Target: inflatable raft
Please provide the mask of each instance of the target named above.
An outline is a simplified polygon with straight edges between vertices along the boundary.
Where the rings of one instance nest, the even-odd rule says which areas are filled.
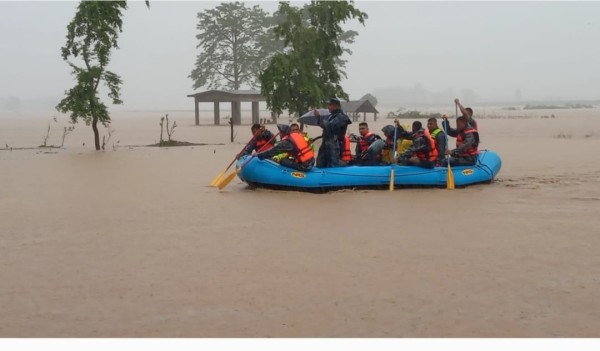
[[[391,169],[393,167],[395,175],[394,184],[399,187],[407,186],[446,187],[447,167],[438,167],[431,169],[427,169],[415,166],[350,166],[320,169],[315,166],[310,172],[302,172],[282,166],[271,160],[260,160],[255,157],[237,174],[241,180],[254,187],[281,188],[302,190],[323,191],[342,188],[381,188],[389,186]],[[489,150],[481,150],[477,162],[474,166],[458,166],[452,167],[455,185],[462,186],[473,184],[491,182],[500,170],[501,166],[501,160],[498,154]],[[245,156],[238,161],[237,167],[242,166],[249,156]]]

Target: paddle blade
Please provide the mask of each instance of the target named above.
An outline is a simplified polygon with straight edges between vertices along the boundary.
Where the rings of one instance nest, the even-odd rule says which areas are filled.
[[[453,189],[455,188],[453,172],[452,172],[450,164],[448,164],[447,175],[447,189]]]
[[[389,189],[390,191],[394,191],[394,170],[392,167],[390,178]]]
[[[223,171],[212,181],[210,185],[213,186],[217,186],[220,182],[225,173],[225,171]]]
[[[230,174],[219,183],[218,186],[219,190],[221,190],[231,182],[239,172],[239,171],[241,168]]]

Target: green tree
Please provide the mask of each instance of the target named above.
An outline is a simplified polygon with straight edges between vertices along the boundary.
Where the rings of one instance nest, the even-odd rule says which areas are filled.
[[[101,149],[97,123],[101,122],[106,128],[110,123],[111,119],[106,106],[98,96],[98,89],[102,81],[108,90],[108,96],[114,104],[123,104],[120,95],[120,87],[122,81],[119,75],[107,70],[110,59],[110,53],[113,48],[118,49],[117,39],[122,30],[122,11],[127,9],[127,1],[81,1],[74,17],[67,27],[67,40],[65,46],[61,48],[63,58],[73,69],[72,73],[76,78],[76,85],[65,93],[65,96],[55,108],[62,113],[70,113],[72,123],[77,123],[79,118],[83,119],[87,126],[91,124],[94,134],[96,151]],[[79,65],[70,60],[79,59]],[[145,4],[149,7],[148,0]]]
[[[341,45],[344,33],[340,24],[350,19],[356,19],[363,25],[368,15],[355,8],[353,2],[339,1],[313,1],[303,9],[291,6],[287,3],[281,2],[278,11],[285,19],[274,29],[276,37],[284,41],[284,51],[273,56],[269,64],[260,76],[262,94],[266,97],[268,108],[277,113],[281,113],[284,109],[294,113],[300,114],[312,107],[322,104],[328,97],[337,96],[347,99],[348,95],[344,91],[340,84],[343,73],[340,66],[345,62],[340,59],[345,50]],[[304,20],[305,12],[308,12],[308,21]],[[350,35],[351,41],[356,35]]]
[[[189,76],[194,82],[192,88],[196,89],[205,86],[212,89],[224,88],[237,90],[245,84],[256,88],[259,67],[261,62],[261,46],[258,41],[264,42],[264,36],[270,24],[270,20],[266,13],[257,5],[247,8],[243,2],[220,3],[216,8],[197,13],[199,21],[197,28],[201,32],[195,37],[200,41],[196,48],[202,48],[202,52],[197,57],[195,67]]]

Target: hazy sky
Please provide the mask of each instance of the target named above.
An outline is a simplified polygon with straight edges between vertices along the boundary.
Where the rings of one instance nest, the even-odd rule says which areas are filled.
[[[351,49],[353,53],[347,65],[348,79],[342,84],[352,99],[369,92],[386,87],[412,87],[419,84],[430,90],[469,89],[485,99],[512,98],[518,87],[524,99],[564,98],[571,99],[600,99],[600,2],[407,2],[357,1],[356,6],[370,16],[363,27],[356,23],[346,23],[346,29],[356,29],[360,33]],[[122,92],[125,105],[117,109],[192,109],[193,103],[186,95],[194,92],[189,78],[197,53],[196,26],[197,12],[217,6],[220,2],[196,1],[183,2],[167,1],[151,1],[151,8],[147,10],[143,2],[131,2],[125,15],[123,32],[119,40],[120,49],[114,52],[110,69],[121,75],[124,81]],[[13,95],[22,99],[59,99],[65,90],[73,85],[69,67],[60,58],[60,48],[65,42],[66,26],[75,13],[77,2],[0,2],[0,99]],[[259,4],[270,13],[277,9],[277,2],[248,2],[248,5]]]

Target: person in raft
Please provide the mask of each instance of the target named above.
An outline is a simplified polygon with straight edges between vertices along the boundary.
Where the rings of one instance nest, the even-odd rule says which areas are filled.
[[[265,147],[262,151],[268,150],[275,144],[275,140],[273,137],[273,133],[266,129],[264,125],[256,124],[252,124],[251,129],[252,135],[255,136],[249,144],[243,150],[238,157],[246,155],[250,155],[254,151],[258,152],[264,145],[268,143],[271,145]]]
[[[359,137],[351,133],[351,138],[355,140],[357,143],[355,151],[356,158],[355,163],[357,165],[378,165],[381,161],[381,157],[380,153],[382,148],[383,148],[384,142],[380,136],[374,133],[370,132],[368,123],[362,121],[359,125]]]
[[[301,132],[300,127],[297,123],[292,123],[291,125],[290,123],[291,132],[298,132],[302,134],[305,138],[305,139],[309,144],[312,150],[314,151],[314,147],[313,142],[310,138],[307,132]]]
[[[447,136],[438,126],[436,118],[433,117],[428,119],[427,123],[427,127],[429,131],[431,136],[434,140],[436,144],[436,149],[438,154],[437,158],[435,162],[435,166],[441,166],[444,160],[445,156],[446,146],[447,140]]]
[[[283,166],[302,171],[308,171],[313,168],[315,163],[314,152],[305,138],[300,132],[292,132],[290,126],[283,124],[277,124],[282,139],[270,149],[266,151],[261,152],[256,155],[260,160],[277,156],[277,161]],[[287,155],[281,157],[281,153],[287,153]]]
[[[470,166],[475,165],[479,153],[478,148],[479,142],[480,140],[478,131],[474,128],[468,125],[467,117],[461,116],[456,119],[457,128],[455,129],[450,127],[447,117],[443,117],[443,124],[447,132],[448,136],[456,137],[456,148],[453,150],[446,150],[446,155],[450,155],[450,158],[444,161],[444,166],[446,166],[449,160],[451,166]]]
[[[469,107],[464,108],[457,97],[454,101],[456,105],[460,110],[462,114],[462,116],[466,118],[468,126],[478,131],[478,126],[477,122],[473,119],[473,109]]]
[[[393,151],[394,141],[393,143],[395,127],[392,125],[387,125],[382,128],[382,131],[385,137],[385,143],[381,151],[381,158],[382,164],[387,165],[391,164],[394,160]],[[405,151],[412,145],[412,141],[408,139],[402,137],[396,132],[396,155],[402,154]],[[395,124],[399,126],[399,121],[395,120]],[[408,128],[408,124],[402,127],[404,128]]]
[[[411,146],[399,156],[398,163],[401,165],[414,165],[425,168],[433,168],[438,155],[435,141],[431,136],[428,129],[422,128],[422,123],[418,121],[414,121],[412,125],[412,132],[405,131],[403,127],[398,124],[398,134],[407,139],[414,140]]]
[[[313,114],[319,118],[319,126],[323,129],[322,136],[322,143],[319,149],[316,165],[320,168],[336,167],[348,165],[341,159],[342,154],[345,150],[347,126],[352,123],[349,117],[342,111],[340,99],[335,98],[331,98],[328,104],[329,116],[320,116],[319,110],[314,109]]]

